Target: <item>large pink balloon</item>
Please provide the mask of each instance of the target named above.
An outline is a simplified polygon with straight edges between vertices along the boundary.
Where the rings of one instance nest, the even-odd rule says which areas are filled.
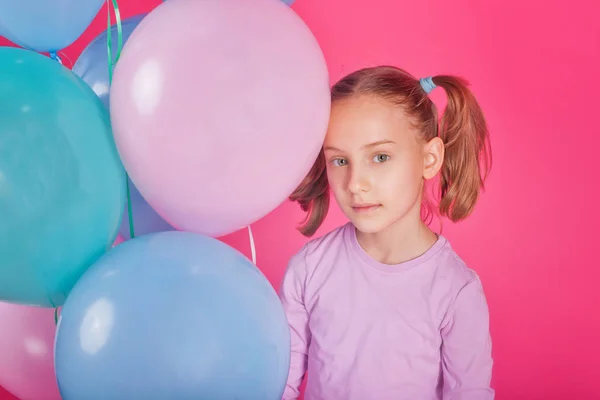
[[[322,145],[328,122],[330,103],[328,71],[319,44],[300,17],[280,0],[168,0],[146,16],[128,39],[116,68],[111,93],[111,115],[116,142],[125,166],[137,188],[157,212],[172,225],[180,229],[216,236],[228,234],[260,219],[279,205],[297,186],[310,169]]]
[[[0,385],[20,399],[25,400],[60,400],[61,398],[56,381],[54,366],[53,348],[56,328],[54,314],[54,309],[32,307],[0,302]]]

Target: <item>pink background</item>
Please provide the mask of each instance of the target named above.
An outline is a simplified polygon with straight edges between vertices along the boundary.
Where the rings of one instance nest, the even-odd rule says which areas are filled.
[[[409,0],[297,0],[293,8],[303,17],[320,42],[329,64],[332,81],[358,67],[383,63],[397,64],[419,76],[440,73],[460,74],[469,79],[486,112],[493,137],[494,165],[487,191],[471,219],[456,226],[445,222],[444,232],[458,252],[482,277],[490,305],[495,360],[494,381],[498,400],[535,400],[598,399],[597,381],[600,376],[600,314],[597,309],[600,302],[600,265],[593,250],[597,243],[594,233],[600,222],[599,192],[593,184],[599,182],[597,161],[600,137],[597,121],[600,87],[600,4],[595,0],[574,0],[566,2],[533,0]],[[253,226],[258,250],[258,265],[277,288],[289,257],[306,241],[293,227],[302,216],[297,206],[287,203]],[[80,40],[65,51],[73,62],[87,42],[104,27],[106,15],[104,10]],[[160,0],[120,0],[120,7],[124,17],[151,10]],[[249,255],[247,235],[242,231],[224,239]],[[346,221],[335,205],[321,233]],[[9,394],[0,392],[0,399],[13,399]]]

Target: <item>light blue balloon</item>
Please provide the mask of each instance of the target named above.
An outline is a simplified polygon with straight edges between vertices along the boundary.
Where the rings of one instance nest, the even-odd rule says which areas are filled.
[[[104,30],[90,42],[82,52],[73,66],[72,71],[84,80],[100,98],[104,105],[109,109],[109,86],[108,65],[107,34],[106,30]],[[133,31],[145,16],[147,14],[141,14],[130,18],[124,19],[121,24],[122,28],[123,44],[124,45]],[[118,30],[116,25],[111,26],[111,51],[113,59],[116,57],[118,49]]]
[[[124,242],[103,256],[79,281],[62,309],[55,344],[55,366],[59,389],[64,400],[163,400],[167,399],[188,400],[280,400],[287,380],[290,360],[290,334],[286,318],[276,293],[261,272],[242,254],[216,239],[188,232],[173,231],[151,234]]]
[[[74,65],[72,71],[79,76],[94,90],[109,111],[110,87],[108,72],[107,34],[104,30],[93,40],[89,44],[83,51]],[[135,237],[156,232],[174,230],[174,228],[161,217],[145,200],[131,180],[129,181],[131,204]],[[147,14],[141,14],[122,20],[122,28],[123,44],[127,41],[132,32]],[[126,204],[125,213],[118,232],[126,239],[131,238],[129,225],[128,208]],[[111,51],[114,59],[118,50],[118,28],[114,24],[111,28]]]
[[[175,230],[172,226],[163,219],[146,201],[130,179],[129,180],[130,196],[132,213],[133,217],[134,235],[139,236],[145,235],[151,233]],[[124,215],[118,232],[126,239],[131,239],[129,221],[129,209],[126,200]]]
[[[0,25],[4,26],[3,35],[8,39],[25,48],[41,52],[48,52],[61,50],[73,43],[85,30],[90,24],[104,3],[104,0],[0,0]]]
[[[108,114],[99,99],[83,81],[66,68],[49,58],[34,52],[17,48],[0,47],[0,301],[49,307],[60,306],[77,280],[114,242],[122,216],[125,197],[125,174],[113,138]]]

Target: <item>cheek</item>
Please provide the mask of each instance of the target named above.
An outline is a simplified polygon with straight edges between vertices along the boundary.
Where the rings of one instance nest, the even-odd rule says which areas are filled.
[[[341,181],[342,181],[341,173],[339,169],[331,168],[333,167],[328,166],[326,170],[328,182],[329,182],[329,186],[333,189],[335,186],[339,186]]]
[[[345,193],[345,182],[346,178],[344,172],[344,171],[348,169],[343,168],[339,168],[327,167],[327,175],[329,186],[331,190],[335,194],[336,198],[343,193]]]
[[[383,189],[387,189],[387,192],[394,197],[400,197],[411,198],[418,194],[421,189],[422,183],[422,168],[414,163],[403,163],[394,166],[386,171],[385,179],[381,179],[380,183],[378,186]]]

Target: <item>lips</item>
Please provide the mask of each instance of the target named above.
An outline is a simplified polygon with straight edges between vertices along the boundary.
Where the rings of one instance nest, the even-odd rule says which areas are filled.
[[[359,213],[366,213],[374,211],[380,207],[380,205],[378,204],[355,204],[350,207],[356,212]]]

